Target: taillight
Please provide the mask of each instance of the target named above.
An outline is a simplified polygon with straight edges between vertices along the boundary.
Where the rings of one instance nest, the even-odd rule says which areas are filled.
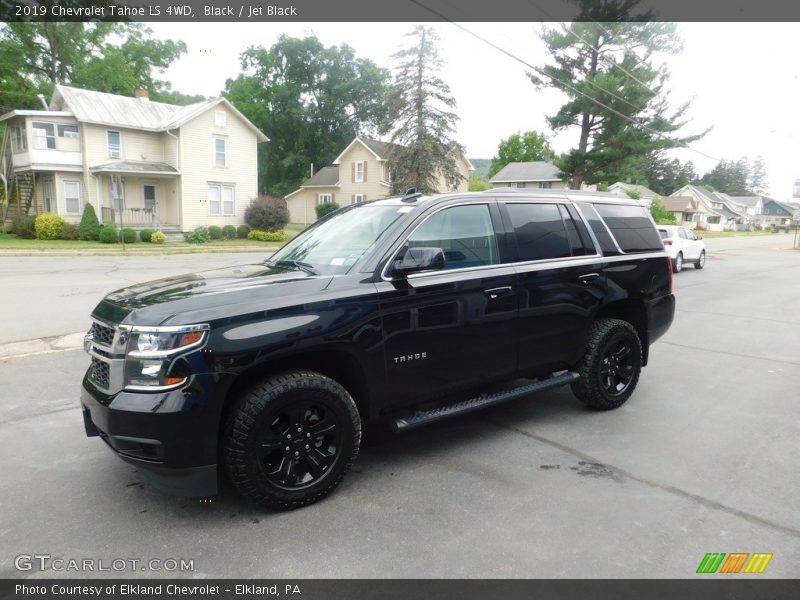
[[[663,242],[665,246],[671,246],[673,242],[673,240],[669,239],[664,239]]]

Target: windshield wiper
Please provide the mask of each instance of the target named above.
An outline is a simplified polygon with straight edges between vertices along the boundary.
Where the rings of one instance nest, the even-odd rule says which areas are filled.
[[[294,260],[279,260],[279,261],[272,263],[276,266],[281,267],[293,267],[301,270],[309,274],[314,275],[319,275],[318,271],[310,264],[302,261]]]

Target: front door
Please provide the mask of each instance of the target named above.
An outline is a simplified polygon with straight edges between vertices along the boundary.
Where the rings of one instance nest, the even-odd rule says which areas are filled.
[[[444,208],[427,217],[408,238],[406,245],[410,247],[435,247],[444,249],[447,262],[445,269],[412,275],[378,283],[385,343],[386,393],[380,400],[383,408],[394,408],[485,385],[493,380],[509,377],[516,371],[516,351],[513,341],[517,302],[514,292],[515,273],[512,266],[501,264],[495,227],[499,220],[490,202]]]
[[[144,183],[143,188],[144,210],[146,215],[149,215],[151,220],[155,220],[156,216],[156,192],[157,188],[155,184],[151,183]]]
[[[45,213],[57,213],[56,202],[54,180],[51,176],[42,180],[43,199],[44,209]]]

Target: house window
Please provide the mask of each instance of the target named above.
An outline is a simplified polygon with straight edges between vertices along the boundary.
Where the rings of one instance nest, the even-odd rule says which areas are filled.
[[[525,188],[527,183],[523,182],[513,182],[509,184],[509,187],[516,188]]]
[[[81,188],[80,181],[64,181],[65,212],[68,214],[80,214],[80,206]]]
[[[538,187],[540,188],[538,189],[551,189],[552,187],[552,182],[540,182]]]
[[[333,197],[331,193],[320,193],[322,194],[318,194],[317,203],[318,204],[322,204],[328,202],[332,202]]]
[[[227,138],[223,137],[213,137],[214,159],[214,167],[227,167]]]
[[[59,137],[76,139],[79,137],[78,132],[78,127],[75,125],[64,125],[60,124],[57,128]]]
[[[235,211],[235,186],[232,184],[209,184],[209,215],[214,216],[233,216]]]
[[[143,189],[144,209],[150,211],[154,210],[156,201],[156,184],[143,184]]]
[[[33,122],[32,124],[34,140],[34,148],[39,149],[56,149],[55,134],[55,129],[54,124],[38,122]]]
[[[220,127],[226,127],[227,119],[227,113],[222,110],[217,110],[214,115],[215,121],[215,126]]]
[[[107,131],[107,141],[108,157],[113,158],[121,158],[122,155],[121,150],[121,133],[118,131]]]
[[[359,161],[355,163],[355,182],[365,182],[365,161]]]
[[[56,205],[54,181],[53,178],[48,178],[43,180],[43,194],[44,212],[51,213],[57,212]]]
[[[120,176],[112,176],[111,181],[111,195],[113,208],[118,211],[122,211],[125,207],[124,186],[124,182]]]
[[[366,194],[354,194],[352,203],[354,204],[364,202],[366,201]]]
[[[15,153],[23,152],[27,150],[27,138],[24,124],[17,124],[12,131],[12,146]]]

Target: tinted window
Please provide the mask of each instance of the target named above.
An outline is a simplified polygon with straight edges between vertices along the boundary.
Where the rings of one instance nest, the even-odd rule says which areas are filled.
[[[639,206],[604,204],[594,204],[594,206],[616,239],[621,249],[625,252],[656,251],[663,251],[663,245],[646,209]]]
[[[452,269],[497,264],[499,260],[496,238],[492,224],[488,206],[483,204],[453,207],[439,211],[426,220],[411,236],[408,241],[409,247],[428,247],[443,248],[446,260],[446,269]]]
[[[567,257],[571,255],[566,229],[557,205],[553,204],[527,204],[511,203],[506,206],[515,232],[519,256],[517,260],[524,261]]]
[[[659,231],[660,236],[662,239],[666,239],[669,238],[669,233],[665,230],[661,229],[657,230]]]
[[[577,203],[593,232],[599,244],[604,255],[618,255],[619,252],[606,227],[592,205],[587,203]]]
[[[596,251],[586,228],[584,224],[579,217],[574,207],[570,206],[560,205],[562,215],[567,231],[567,235],[571,250],[573,256],[594,255]]]

